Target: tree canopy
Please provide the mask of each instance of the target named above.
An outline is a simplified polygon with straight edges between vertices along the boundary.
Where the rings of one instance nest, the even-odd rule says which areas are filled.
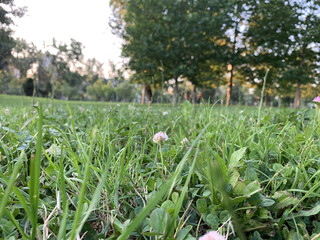
[[[116,33],[124,39],[122,54],[129,59],[128,66],[134,73],[132,79],[144,83],[168,83],[173,79],[177,87],[180,78],[189,80],[196,86],[205,85],[209,80],[212,84],[228,81],[227,104],[231,95],[234,77],[239,82],[249,82],[253,85],[258,85],[268,68],[272,70],[270,87],[277,89],[284,89],[295,92],[295,106],[299,106],[300,91],[301,85],[317,83],[316,73],[318,68],[320,32],[319,9],[319,1],[315,0],[300,1],[296,0],[223,0],[207,1],[185,0],[176,1],[172,0],[128,0],[124,1],[112,0],[111,4],[114,16],[111,20],[111,25]]]

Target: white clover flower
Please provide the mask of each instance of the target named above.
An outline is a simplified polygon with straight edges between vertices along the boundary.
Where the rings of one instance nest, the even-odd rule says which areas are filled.
[[[82,113],[84,110],[84,108],[83,107],[79,107],[79,109]]]
[[[23,118],[27,118],[28,117],[28,113],[25,113],[23,116]]]
[[[136,108],[134,106],[130,105],[128,105],[128,109],[131,110],[135,110]]]
[[[7,107],[4,111],[5,115],[8,115],[10,111]]]
[[[183,144],[185,144],[189,142],[187,138],[183,138],[180,143]]]
[[[220,235],[217,231],[211,231],[199,238],[199,240],[226,240],[224,236]]]
[[[117,107],[120,107],[120,104],[117,104]]]
[[[163,116],[168,115],[168,113],[169,112],[165,111],[163,112]]]
[[[153,142],[159,144],[163,141],[167,141],[168,139],[168,138],[167,134],[161,131],[157,133],[156,133],[153,138]]]

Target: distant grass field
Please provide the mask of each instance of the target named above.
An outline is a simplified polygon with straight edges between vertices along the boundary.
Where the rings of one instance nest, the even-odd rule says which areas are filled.
[[[0,239],[172,239],[187,240],[196,239],[211,230],[216,230],[229,239],[320,239],[320,181],[319,124],[315,109],[302,110],[232,106],[227,108],[208,105],[193,105],[187,102],[177,106],[167,105],[154,105],[150,107],[134,104],[79,102],[69,102],[46,99],[39,99],[42,106],[32,107],[32,98],[0,95]],[[161,131],[167,134],[168,140],[157,143],[153,141],[154,135]]]

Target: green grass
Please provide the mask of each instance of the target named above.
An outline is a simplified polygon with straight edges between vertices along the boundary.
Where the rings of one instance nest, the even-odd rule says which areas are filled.
[[[186,103],[178,106],[162,105],[142,106],[138,104],[77,102],[52,101],[47,99],[39,99],[43,110],[32,107],[32,98],[0,95],[0,239],[167,239],[195,239],[210,230],[218,230],[230,239],[317,239],[320,228],[320,180],[319,128],[315,110],[302,110],[262,108],[260,114],[256,107],[217,107],[206,105],[193,105]],[[160,131],[166,132],[170,139],[158,145],[152,141],[154,134]],[[180,143],[185,136],[190,142]],[[163,111],[167,111],[169,115],[163,115]],[[6,107],[10,113],[5,114]]]

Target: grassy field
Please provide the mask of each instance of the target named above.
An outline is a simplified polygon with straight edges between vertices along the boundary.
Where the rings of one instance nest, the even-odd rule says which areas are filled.
[[[171,239],[186,240],[196,239],[211,230],[217,230],[229,239],[320,239],[320,165],[319,140],[320,132],[316,110],[298,110],[242,107],[215,107],[204,104],[194,106],[187,102],[178,106],[162,105],[143,106],[135,104],[68,102],[41,99],[41,106],[32,107],[32,98],[0,96],[0,239]],[[154,135],[161,131],[167,134],[168,140],[154,143]]]

